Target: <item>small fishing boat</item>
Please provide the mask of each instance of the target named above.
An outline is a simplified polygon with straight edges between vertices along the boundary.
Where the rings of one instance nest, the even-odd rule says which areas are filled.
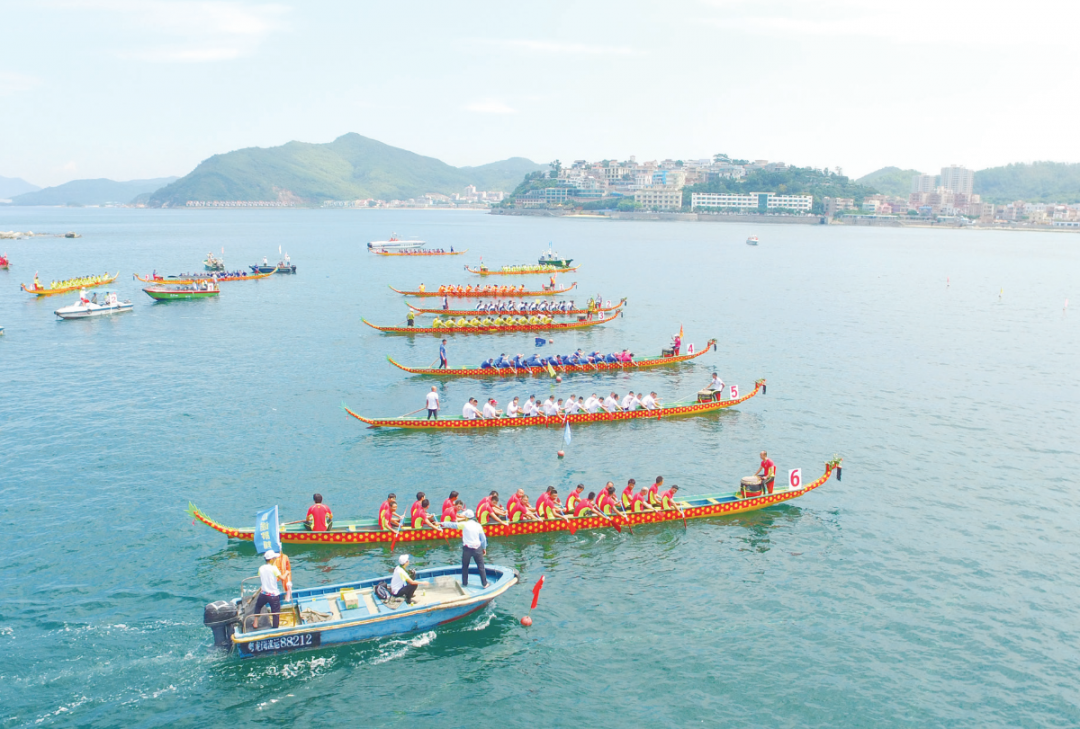
[[[209,298],[217,296],[220,291],[216,283],[212,281],[200,281],[189,285],[177,284],[158,284],[144,288],[144,292],[157,301],[182,300]]]
[[[426,297],[473,298],[510,297],[526,297],[533,296],[540,297],[565,293],[570,291],[577,286],[576,282],[566,286],[551,287],[544,285],[541,290],[525,290],[520,288],[489,285],[491,286],[443,286],[441,291],[437,289],[429,291],[425,289],[412,291],[400,290],[390,286],[391,290],[406,296]]]
[[[10,263],[9,259],[5,253],[0,256],[0,269],[8,270]]]
[[[385,333],[414,335],[419,334],[428,334],[439,335],[464,333],[485,334],[520,332],[569,330],[584,329],[608,323],[616,318],[620,310],[616,309],[608,315],[589,320],[584,317],[575,322],[533,321],[523,318],[515,319],[513,323],[505,324],[483,323],[489,319],[475,319],[464,325],[447,323],[434,326],[424,327],[395,326],[391,327],[375,325],[362,318],[362,322]]]
[[[100,292],[101,300],[97,291],[88,298],[85,291],[81,291],[80,300],[75,304],[57,309],[54,313],[57,317],[64,319],[76,319],[121,313],[133,310],[133,304],[130,300],[120,301],[116,292],[111,290]]]
[[[711,338],[702,350],[678,356],[670,355],[641,359],[630,362],[598,362],[594,364],[564,365],[551,365],[558,375],[577,373],[592,373],[622,371],[632,371],[672,365],[693,360],[705,354],[711,347],[715,352],[716,340]],[[460,368],[456,369],[412,368],[404,366],[388,356],[387,358],[392,365],[411,374],[444,377],[483,378],[495,377],[504,378],[549,375],[548,369],[544,366],[520,367]]]
[[[421,417],[369,418],[361,416],[342,404],[347,414],[374,428],[380,427],[429,430],[461,430],[536,427],[563,427],[567,422],[573,425],[612,422],[642,419],[658,419],[706,414],[735,406],[748,400],[760,392],[765,393],[766,380],[762,379],[757,381],[753,390],[744,396],[724,399],[722,391],[701,391],[695,401],[679,401],[653,409],[641,409],[629,411],[578,413],[568,415],[520,417],[501,416],[488,419],[466,419],[460,416],[436,420],[425,419]]]
[[[253,265],[249,267],[252,272],[256,274],[266,274],[270,273],[287,274],[296,274],[296,266],[290,262],[287,253],[284,258],[276,264],[269,264],[265,258],[262,264]]]
[[[468,252],[468,249],[460,251],[448,250],[422,250],[424,249],[394,251],[395,250],[384,250],[383,249],[370,251],[378,255],[390,257],[399,256],[408,257],[443,256],[451,256],[462,255]]]
[[[606,516],[593,515],[517,522],[506,524],[484,523],[484,531],[489,539],[554,532],[575,532],[579,529],[599,530],[622,529],[625,525],[635,526],[693,519],[736,515],[769,507],[801,497],[825,484],[835,472],[838,482],[841,477],[842,458],[835,457],[825,463],[825,473],[811,483],[781,484],[779,478],[773,493],[748,493],[741,488],[734,491],[690,496],[679,495],[672,508],[660,511],[636,512]],[[450,534],[460,534],[443,529],[403,527],[399,530],[381,529],[376,519],[363,519],[349,522],[335,522],[332,529],[320,532],[310,531],[305,524],[280,526],[281,543],[311,545],[380,544],[421,542],[443,540]],[[254,541],[254,528],[230,528],[210,518],[189,503],[188,515],[233,540],[250,542]]]
[[[546,301],[550,308],[521,311],[515,310],[500,310],[490,311],[478,309],[460,309],[422,308],[407,304],[410,309],[418,314],[432,314],[457,317],[483,315],[516,316],[520,315],[545,314],[549,316],[579,316],[612,311],[626,304],[628,297],[624,297],[617,303],[608,302],[604,305],[593,309],[580,309],[574,308],[562,310],[551,308],[557,306],[555,301]]]
[[[461,567],[453,565],[416,570],[414,579],[421,582],[411,605],[400,598],[382,598],[379,594],[388,589],[390,576],[303,589],[293,591],[289,602],[281,602],[278,628],[272,628],[272,618],[268,613],[256,614],[254,608],[260,589],[257,576],[242,580],[240,597],[211,603],[204,608],[204,622],[213,632],[215,645],[233,650],[241,659],[358,642],[398,634],[429,630],[464,617],[482,608],[518,582],[518,573],[511,568],[494,565],[486,565],[487,587],[481,587],[479,572],[475,565],[471,567],[469,585],[461,585]]]
[[[490,269],[483,262],[477,267],[464,266],[466,271],[482,276],[532,275],[542,275],[577,271],[580,266],[568,267],[560,267],[548,264],[530,265],[504,266],[498,269]]]
[[[0,326],[0,335],[3,335],[4,333],[4,327]]]
[[[251,281],[265,279],[277,271],[276,267],[271,271],[259,274],[254,273],[250,274],[228,275],[217,273],[196,276],[191,274],[183,274],[176,276],[159,276],[155,274],[148,277],[133,274],[134,279],[145,283],[180,284],[189,285],[199,281],[209,280],[219,283],[237,281]]]
[[[541,265],[549,265],[566,269],[570,267],[573,259],[565,258],[560,257],[557,252],[553,252],[550,245],[548,251],[539,257],[538,262]]]
[[[211,253],[209,253],[207,258],[204,262],[204,268],[209,271],[225,271],[225,265],[222,258],[217,258]]]
[[[115,275],[110,276],[107,274],[96,278],[92,277],[79,277],[80,283],[71,284],[54,288],[45,287],[36,282],[33,286],[28,287],[24,284],[21,284],[22,289],[28,293],[40,296],[48,296],[80,290],[86,288],[94,288],[110,284],[115,281],[119,274],[119,272]]]
[[[751,236],[746,239],[746,245],[757,246],[759,240],[757,236]]]
[[[372,241],[367,244],[368,251],[377,253],[384,251],[399,251],[422,248],[425,243],[424,241],[415,239],[403,240],[397,237],[397,233],[392,233],[391,237],[387,240],[383,241]]]

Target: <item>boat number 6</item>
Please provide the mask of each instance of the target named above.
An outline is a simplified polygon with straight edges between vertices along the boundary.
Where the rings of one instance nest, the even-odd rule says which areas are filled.
[[[797,468],[789,471],[789,488],[793,490],[797,490],[801,488],[802,483],[801,476],[801,468]]]
[[[736,399],[739,397],[737,385],[730,385],[730,395],[731,399]]]

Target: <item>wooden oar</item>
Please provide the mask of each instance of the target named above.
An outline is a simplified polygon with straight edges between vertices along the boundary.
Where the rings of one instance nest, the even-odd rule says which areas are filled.
[[[398,420],[399,419],[413,415],[420,412],[427,408],[421,408],[419,409],[411,412],[398,417]]]
[[[399,521],[399,526],[392,539],[390,546],[390,551],[392,555],[394,548],[396,543],[397,539],[404,524],[404,518],[402,517]]]

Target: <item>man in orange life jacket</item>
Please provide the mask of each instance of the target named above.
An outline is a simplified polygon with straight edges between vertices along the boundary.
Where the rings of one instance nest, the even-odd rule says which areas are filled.
[[[314,504],[309,508],[306,518],[306,522],[309,530],[320,532],[329,530],[332,525],[332,513],[330,509],[322,503],[323,499],[322,494],[316,493],[313,496]]]

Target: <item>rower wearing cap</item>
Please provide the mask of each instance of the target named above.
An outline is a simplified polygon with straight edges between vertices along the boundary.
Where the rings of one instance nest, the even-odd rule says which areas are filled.
[[[390,591],[393,596],[403,598],[406,605],[412,606],[414,604],[413,597],[417,588],[420,583],[416,580],[412,578],[407,569],[410,562],[410,558],[408,554],[403,554],[398,559],[399,565],[395,569],[391,578]]]
[[[483,406],[483,410],[482,415],[483,419],[495,419],[502,414],[501,410],[496,409],[497,402],[494,398],[490,398],[487,403]]]
[[[387,499],[380,507],[378,517],[379,527],[383,530],[392,530],[400,527],[401,521],[400,515],[396,513],[396,495],[393,493],[389,493]]]
[[[258,616],[264,606],[269,605],[271,609],[272,627],[278,628],[281,609],[281,591],[277,588],[280,582],[284,588],[284,577],[274,563],[278,556],[276,551],[269,549],[263,554],[265,562],[258,570],[258,575],[260,580],[261,590],[256,602],[254,610],[256,624],[252,627],[258,627]]]

